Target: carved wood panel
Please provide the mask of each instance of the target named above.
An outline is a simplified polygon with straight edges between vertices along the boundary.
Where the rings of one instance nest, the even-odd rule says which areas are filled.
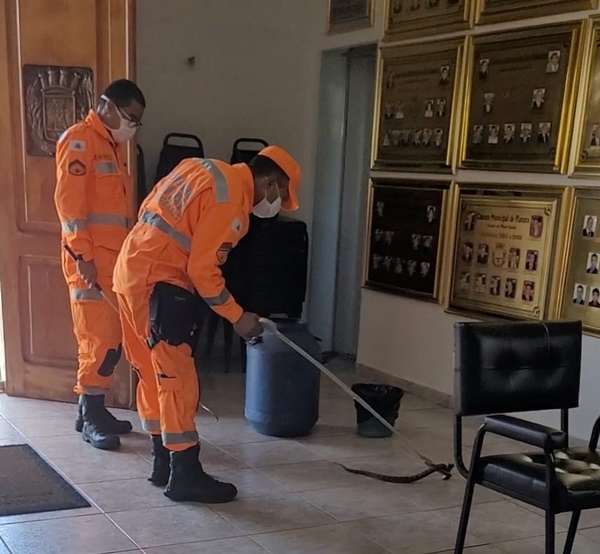
[[[58,66],[46,66],[25,64],[22,70],[22,75],[26,128],[26,147],[28,156],[41,157],[54,156],[58,139],[64,131],[78,121],[84,118],[92,107],[94,98],[93,71],[88,67]]]

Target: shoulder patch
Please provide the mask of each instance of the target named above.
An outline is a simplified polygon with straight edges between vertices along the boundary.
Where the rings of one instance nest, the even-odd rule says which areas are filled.
[[[78,176],[84,176],[87,171],[86,166],[80,160],[76,159],[69,163],[68,170],[71,175]]]
[[[217,252],[217,258],[219,265],[223,265],[227,260],[228,256],[230,252],[233,248],[233,243],[229,242],[222,243]]]
[[[69,145],[69,149],[72,151],[79,152],[85,152],[86,148],[86,142],[82,140],[71,140]]]

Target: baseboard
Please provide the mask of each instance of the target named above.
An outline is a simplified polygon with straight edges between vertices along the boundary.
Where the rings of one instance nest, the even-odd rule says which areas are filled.
[[[446,394],[427,387],[401,378],[367,366],[356,363],[356,370],[358,375],[363,375],[367,378],[375,381],[400,387],[408,393],[419,397],[445,408],[453,408],[453,399],[452,395]]]

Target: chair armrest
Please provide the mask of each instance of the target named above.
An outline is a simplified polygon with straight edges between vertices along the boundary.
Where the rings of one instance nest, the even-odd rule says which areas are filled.
[[[562,431],[510,416],[502,415],[486,417],[483,426],[484,431],[498,435],[549,451],[559,450],[567,447],[567,435]]]

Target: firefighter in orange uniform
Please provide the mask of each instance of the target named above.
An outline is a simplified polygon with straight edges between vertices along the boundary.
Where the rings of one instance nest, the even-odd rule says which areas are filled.
[[[78,363],[77,380],[74,390],[79,396],[78,414],[75,426],[84,440],[97,448],[111,450],[120,446],[119,434],[129,433],[132,429],[130,422],[117,420],[105,407],[105,394],[110,387],[114,370],[121,356],[122,331],[118,315],[94,287],[97,282],[106,294],[112,295],[112,275],[118,253],[127,235],[128,201],[126,195],[128,172],[117,152],[118,145],[132,139],[140,125],[145,106],[145,99],[139,88],[130,80],[118,80],[109,85],[101,96],[96,110],[90,110],[86,118],[69,128],[58,141],[56,155],[57,181],[54,199],[62,229],[62,242],[77,256],[77,262],[62,248],[62,268],[69,290],[74,331],[78,344]]]
[[[176,501],[194,501],[206,503],[230,502],[238,492],[234,485],[217,481],[205,473],[199,460],[200,447],[195,422],[200,397],[198,379],[192,355],[196,340],[198,304],[203,300],[218,314],[230,321],[239,335],[248,340],[262,333],[258,315],[244,312],[227,289],[219,266],[224,264],[230,251],[247,232],[250,213],[266,218],[275,216],[281,208],[292,210],[298,209],[297,190],[301,177],[300,167],[289,154],[277,146],[264,148],[249,164],[230,165],[216,160],[194,158],[184,160],[168,175],[156,185],[141,207],[138,221],[123,245],[114,271],[114,290],[117,294],[123,328],[125,355],[140,376],[137,394],[138,411],[144,428],[152,437],[154,465],[150,481],[157,486],[167,486],[163,494]]]

